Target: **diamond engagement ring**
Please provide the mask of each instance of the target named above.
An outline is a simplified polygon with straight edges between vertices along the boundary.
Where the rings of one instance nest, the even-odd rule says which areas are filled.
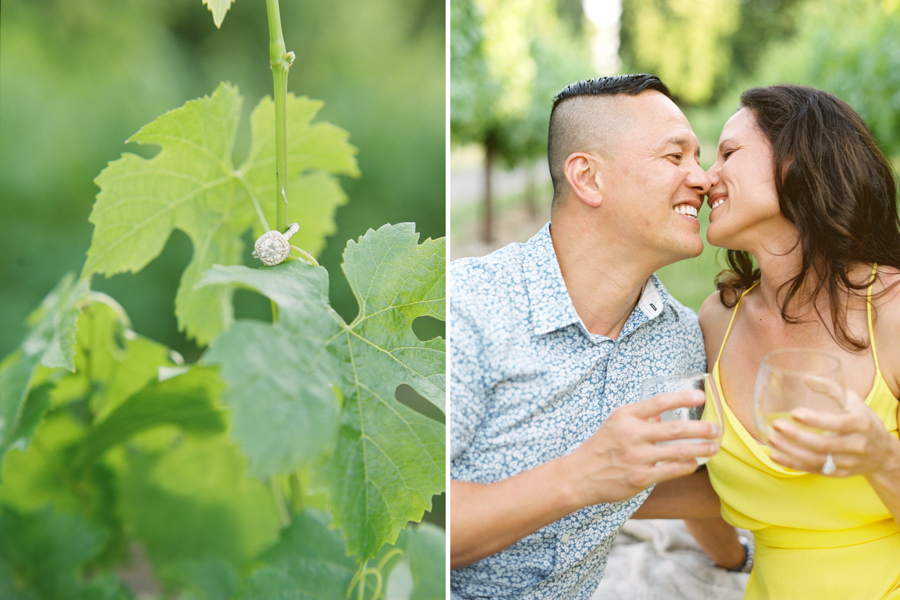
[[[274,230],[265,233],[256,240],[252,257],[260,259],[266,266],[274,266],[280,264],[289,256],[291,249],[288,239],[300,229],[298,223],[292,223],[288,229],[284,234]]]
[[[827,476],[833,474],[836,470],[836,465],[834,461],[831,453],[827,453],[825,462],[821,469],[822,474]]]

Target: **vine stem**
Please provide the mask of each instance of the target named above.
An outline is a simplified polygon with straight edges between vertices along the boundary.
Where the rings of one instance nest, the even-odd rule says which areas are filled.
[[[294,53],[286,51],[284,41],[278,0],[266,0],[268,16],[270,63],[273,72],[275,115],[276,190],[276,228],[280,231],[284,231],[288,224],[287,175],[287,126],[286,111],[288,71],[295,57]]]

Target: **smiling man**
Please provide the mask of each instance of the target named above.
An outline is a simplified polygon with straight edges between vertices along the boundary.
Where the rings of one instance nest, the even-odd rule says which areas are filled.
[[[698,163],[699,146],[689,124],[660,80],[648,74],[592,79],[568,86],[555,98],[550,120],[548,154],[554,193],[550,222],[526,244],[511,244],[487,256],[454,261],[450,266],[449,297],[451,460],[451,587],[454,598],[588,599],[602,576],[612,539],[625,520],[641,505],[653,484],[686,475],[696,469],[695,457],[715,454],[716,443],[657,445],[661,441],[692,437],[713,438],[713,423],[660,423],[657,415],[671,407],[702,404],[703,393],[670,394],[639,401],[640,380],[652,376],[706,371],[703,341],[695,314],[672,299],[653,273],[662,266],[701,254],[702,246],[696,214],[711,183]]]

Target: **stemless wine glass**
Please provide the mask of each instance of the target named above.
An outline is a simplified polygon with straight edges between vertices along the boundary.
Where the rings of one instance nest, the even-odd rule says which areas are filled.
[[[774,421],[781,418],[794,421],[789,412],[796,408],[805,407],[819,411],[836,412],[843,410],[845,393],[840,360],[827,352],[811,349],[791,348],[771,351],[762,360],[755,385],[753,405],[755,423],[763,442],[766,443]],[[799,425],[806,429],[823,433],[827,432],[803,425]]]
[[[679,392],[689,390],[702,390],[706,396],[706,404],[695,407],[680,407],[665,411],[661,415],[661,421],[678,420],[708,420],[718,424],[720,433],[717,438],[694,438],[673,440],[659,443],[663,444],[674,443],[702,443],[713,441],[720,444],[724,425],[722,406],[718,391],[710,373],[696,374],[663,376],[644,379],[641,386],[641,399],[646,399],[659,394]],[[696,457],[698,464],[703,464],[708,461],[710,457]]]

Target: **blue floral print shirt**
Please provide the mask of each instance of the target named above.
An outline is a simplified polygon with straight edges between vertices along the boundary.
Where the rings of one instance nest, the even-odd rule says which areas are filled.
[[[451,479],[482,483],[499,481],[574,451],[580,444],[591,436],[615,408],[638,401],[642,379],[653,376],[705,372],[706,362],[702,335],[695,313],[671,298],[654,274],[617,340],[588,332],[576,312],[566,288],[551,241],[548,224],[526,244],[511,244],[484,257],[455,260],[450,266],[449,319]],[[619,529],[650,493],[648,489],[622,502],[589,506],[541,529],[496,554],[451,573],[452,598],[588,599],[600,582],[612,541]]]

